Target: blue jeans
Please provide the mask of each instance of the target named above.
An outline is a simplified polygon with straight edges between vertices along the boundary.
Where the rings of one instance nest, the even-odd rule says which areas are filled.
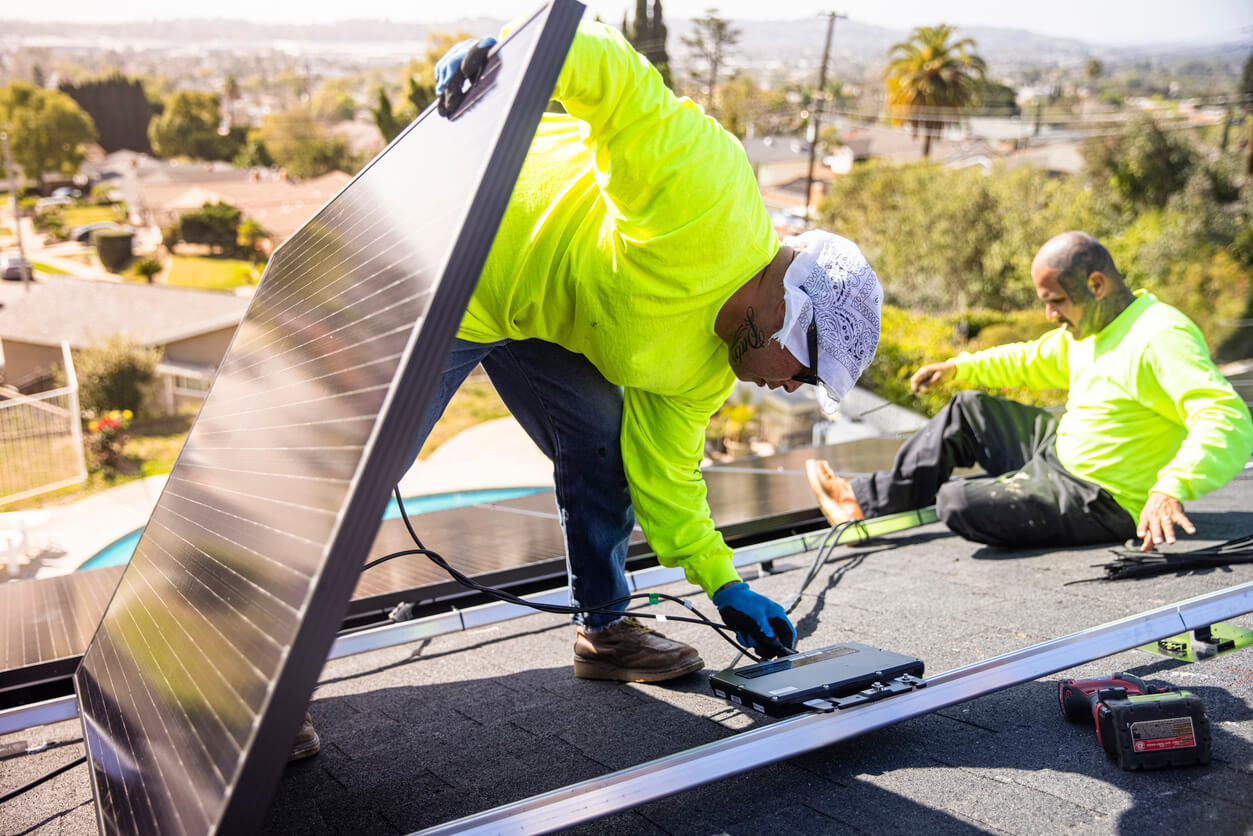
[[[620,434],[623,401],[621,389],[609,382],[585,357],[540,340],[476,343],[455,339],[438,388],[422,422],[407,468],[464,379],[481,362],[502,400],[539,448],[553,461],[557,506],[564,537],[572,604],[594,608],[630,594],[625,575],[626,551],[635,520],[621,455]],[[575,615],[574,622],[596,630],[614,623],[619,617],[594,613]],[[624,602],[613,609],[625,609]]]

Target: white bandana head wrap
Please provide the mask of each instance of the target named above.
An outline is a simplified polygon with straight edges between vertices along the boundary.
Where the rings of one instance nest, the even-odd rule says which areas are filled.
[[[784,277],[785,315],[783,327],[773,336],[803,364],[809,365],[808,330],[811,321],[817,321],[818,351],[818,375],[826,390],[824,394],[838,402],[854,385],[873,359],[879,342],[882,289],[874,272],[856,245],[847,239],[821,230],[814,230],[783,240],[784,245],[799,248]],[[827,411],[833,411],[834,404],[824,404]]]

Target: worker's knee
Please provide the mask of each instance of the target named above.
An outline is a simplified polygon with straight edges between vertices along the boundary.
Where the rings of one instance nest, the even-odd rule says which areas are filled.
[[[1017,488],[1011,481],[1001,477],[981,477],[970,479],[959,479],[945,483],[938,491],[936,504],[939,517],[954,532],[971,541],[998,546],[1029,546],[1046,544],[1054,541],[1059,534],[1049,520],[1055,520],[1056,514],[1046,500]]]

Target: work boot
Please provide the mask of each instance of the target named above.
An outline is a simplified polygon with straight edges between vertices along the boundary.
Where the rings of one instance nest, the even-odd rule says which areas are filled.
[[[306,712],[301,726],[294,741],[288,759],[288,763],[315,756],[320,750],[320,738],[312,723],[310,712]]]
[[[820,509],[830,524],[834,526],[850,521],[864,519],[864,514],[848,481],[834,474],[826,460],[810,459],[806,461],[806,472],[811,486],[819,502]]]
[[[590,630],[578,626],[574,650],[574,672],[578,678],[639,682],[657,682],[667,680],[700,670],[704,664],[696,649],[686,644],[667,638],[660,633],[645,626],[637,619],[628,617],[602,630]]]

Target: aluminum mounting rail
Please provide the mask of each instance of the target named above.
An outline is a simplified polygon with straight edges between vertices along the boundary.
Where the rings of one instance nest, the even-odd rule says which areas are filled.
[[[337,637],[328,656],[332,659],[420,640],[443,634],[478,628],[485,625],[533,614],[534,609],[514,604],[496,602],[420,618],[344,633]],[[73,718],[78,713],[76,696],[68,695],[33,704],[0,710],[0,734]],[[733,561],[737,567],[747,567],[816,549],[828,530],[824,529],[743,547],[736,550]],[[637,591],[684,579],[682,569],[656,566],[628,573],[630,589]],[[850,528],[839,539],[839,543],[851,543],[912,527],[898,522],[894,525]],[[568,586],[524,596],[528,600],[543,603],[565,604],[569,602]],[[921,517],[911,525],[921,525],[935,520],[926,518]],[[881,518],[887,520],[906,515]]]
[[[861,734],[1189,630],[1253,611],[1253,581],[1084,630],[927,678],[924,687],[897,696],[832,713],[802,715],[639,765],[423,830],[421,836],[440,834],[523,834],[546,833],[610,814],[757,767],[826,746]]]

